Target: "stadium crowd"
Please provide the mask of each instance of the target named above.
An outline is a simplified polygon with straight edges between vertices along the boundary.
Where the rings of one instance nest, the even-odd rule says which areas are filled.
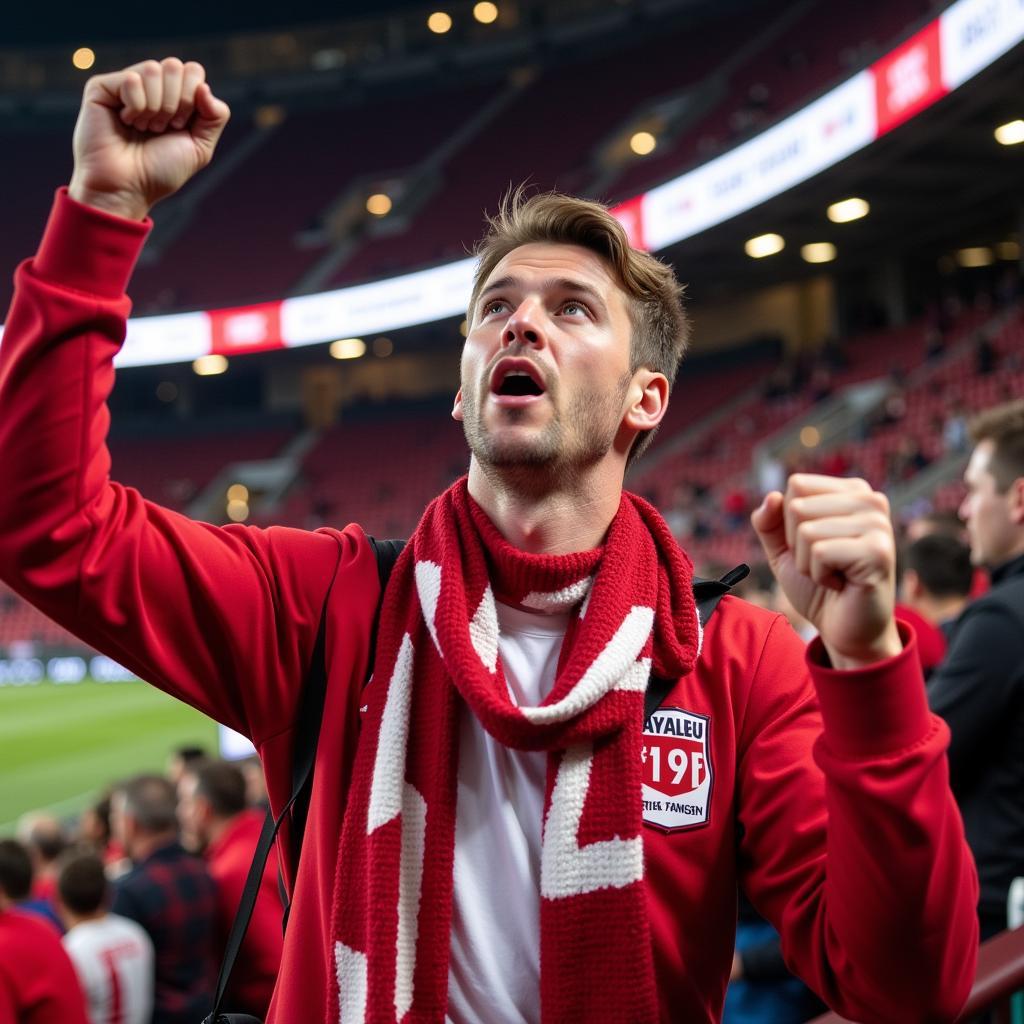
[[[0,1020],[5,1024],[78,1024],[197,1024],[209,1013],[217,970],[266,812],[266,793],[260,789],[261,772],[248,771],[239,763],[213,759],[198,747],[185,747],[171,753],[165,775],[146,774],[119,781],[79,815],[65,821],[40,811],[22,817],[15,838],[0,839]],[[274,861],[267,867],[226,1003],[228,1010],[264,1017],[280,962],[283,911]]]

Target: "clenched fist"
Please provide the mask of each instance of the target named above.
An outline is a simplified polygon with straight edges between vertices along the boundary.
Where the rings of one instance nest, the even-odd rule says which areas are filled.
[[[162,61],[146,61],[123,70],[93,77],[87,82],[73,140],[74,169],[68,193],[75,200],[130,218],[143,220],[157,201],[174,193],[209,162],[230,115],[228,105],[213,96],[200,64],[167,57]]]
[[[886,496],[874,491],[866,481],[796,473],[789,478],[786,493],[770,492],[750,517],[777,580],[794,608],[816,627],[835,668],[853,668],[896,655],[902,647],[894,619],[895,585],[895,544]]]

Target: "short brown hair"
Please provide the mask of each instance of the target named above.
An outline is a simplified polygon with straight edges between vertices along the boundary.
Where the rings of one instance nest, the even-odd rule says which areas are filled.
[[[602,258],[630,298],[631,342],[631,371],[644,367],[665,375],[671,387],[689,340],[689,322],[683,307],[683,288],[671,267],[647,253],[632,248],[623,226],[603,204],[552,192],[527,196],[524,185],[507,192],[496,215],[487,217],[487,230],[473,250],[477,261],[469,310],[471,324],[479,296],[488,277],[503,257],[523,245],[538,243],[576,245],[593,251]],[[630,454],[631,462],[649,445],[656,431],[652,430],[638,435]]]
[[[1000,493],[1005,493],[1016,479],[1024,476],[1024,399],[1019,399],[984,411],[972,420],[969,429],[974,443],[989,440],[993,442],[994,448],[988,468]]]
[[[207,800],[217,817],[229,818],[241,813],[246,807],[246,788],[244,775],[235,764],[225,761],[205,761],[198,764],[193,769],[196,780],[196,794]]]
[[[106,903],[108,896],[108,886],[102,861],[94,852],[73,851],[68,853],[62,861],[57,880],[57,890],[63,904],[75,914],[86,915],[95,913]]]

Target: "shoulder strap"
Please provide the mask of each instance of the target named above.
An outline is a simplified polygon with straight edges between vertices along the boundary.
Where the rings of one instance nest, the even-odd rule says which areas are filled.
[[[748,565],[741,563],[717,580],[708,580],[697,577],[693,579],[693,592],[701,627],[705,628],[723,596],[748,575],[750,570]],[[675,684],[676,680],[667,680],[652,676],[649,681],[645,696],[644,719],[645,724],[662,704]]]
[[[308,809],[317,747],[326,695],[327,673],[325,651],[327,609],[334,576],[323,603],[316,639],[301,697],[295,729],[291,796],[277,817],[268,810],[227,941],[215,991],[213,1010],[203,1024],[216,1024],[222,1017],[220,1009],[240,948],[250,922],[269,854],[281,825],[288,815],[292,814],[291,835],[294,863],[298,864]],[[374,617],[372,636],[374,641],[383,595],[394,564],[404,545],[404,541],[377,541],[371,537],[370,542],[375,552],[380,583],[380,595]],[[284,920],[286,925],[291,903],[285,905]]]

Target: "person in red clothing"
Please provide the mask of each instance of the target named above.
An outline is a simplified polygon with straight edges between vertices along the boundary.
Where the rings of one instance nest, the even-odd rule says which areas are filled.
[[[59,931],[38,916],[22,912],[14,907],[17,901],[27,895],[31,882],[31,867],[27,853],[14,841],[5,841],[0,844],[0,1024],[88,1024],[84,996],[71,961],[61,943]]]
[[[0,578],[104,652],[253,740],[266,770],[270,803],[279,812],[290,795],[298,695],[321,634],[327,685],[317,764],[298,863],[287,831],[277,846],[293,903],[268,1021],[638,1021],[718,1021],[733,955],[737,885],[779,932],[786,960],[831,1007],[860,1020],[954,1020],[972,984],[977,951],[977,878],[947,778],[948,730],[928,712],[913,636],[894,619],[895,554],[887,501],[862,481],[797,474],[753,511],[752,523],[789,601],[819,632],[807,651],[780,617],[728,596],[702,631],[693,602],[691,565],[652,506],[623,490],[624,472],[662,420],[687,334],[679,284],[669,267],[631,247],[621,225],[600,205],[558,195],[511,196],[481,243],[454,410],[470,447],[469,473],[430,505],[381,594],[373,545],[358,526],[309,532],[198,524],[111,480],[106,405],[129,306],[125,291],[156,201],[174,192],[209,161],[229,114],[197,65],[168,58],[89,80],[75,134],[75,168],[34,258],[21,265],[0,356]],[[665,699],[648,715],[643,700],[654,679]]]
[[[264,815],[247,807],[245,778],[237,765],[222,761],[200,761],[185,768],[178,785],[178,812],[186,845],[202,851],[217,889],[218,949],[223,949],[238,907],[262,827]],[[262,884],[225,1001],[226,1009],[262,1017],[266,1014],[280,964],[283,942],[282,923],[283,911],[277,878],[276,857],[266,863]]]

